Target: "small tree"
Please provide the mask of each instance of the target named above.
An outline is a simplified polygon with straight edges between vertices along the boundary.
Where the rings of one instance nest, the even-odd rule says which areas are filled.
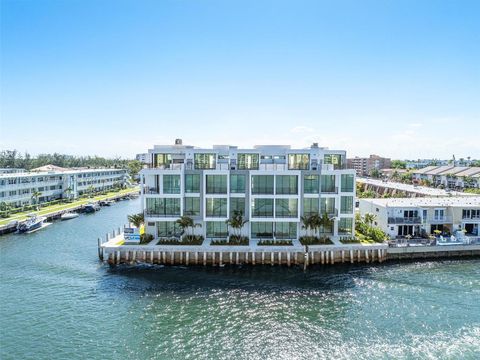
[[[36,190],[35,189],[32,193],[31,199],[32,198],[34,204],[37,205],[38,203],[38,201],[39,197],[43,194],[40,191]]]
[[[232,228],[234,233],[233,235],[238,237],[239,239],[241,235],[241,230],[243,227],[248,221],[243,218],[243,212],[241,211],[235,210],[230,218],[231,219],[226,220],[226,222],[227,226]]]
[[[376,215],[371,213],[367,213],[364,215],[364,219],[365,223],[369,224],[371,227],[376,218]]]
[[[311,232],[310,231],[312,228],[312,220],[311,216],[302,216],[301,219],[302,225],[302,229],[305,229],[307,234],[307,236],[311,236]]]
[[[128,215],[128,221],[138,228],[144,223],[144,215],[143,213],[140,213],[136,214]]]
[[[93,185],[91,185],[87,188],[87,192],[88,192],[90,197],[93,197],[93,194],[95,189]]]
[[[181,216],[180,219],[176,220],[176,222],[180,227],[182,230],[182,235],[186,233],[187,236],[193,235],[193,229],[196,227],[201,227],[201,224],[195,223],[193,219],[187,216]],[[189,233],[188,229],[192,229],[192,234]]]
[[[323,228],[324,230],[327,228],[331,228],[333,224],[334,219],[329,217],[327,213],[322,213],[324,214],[320,217],[319,218],[319,228]]]

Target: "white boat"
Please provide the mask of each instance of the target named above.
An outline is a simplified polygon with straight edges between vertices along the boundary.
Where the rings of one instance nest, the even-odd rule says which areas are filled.
[[[18,224],[17,229],[20,233],[28,232],[41,228],[43,225],[43,223],[46,219],[46,217],[40,216],[38,216],[34,214],[29,214],[27,220]]]
[[[79,214],[78,213],[70,212],[69,213],[65,213],[61,215],[60,219],[63,221],[63,220],[67,220],[75,218],[79,216]]]

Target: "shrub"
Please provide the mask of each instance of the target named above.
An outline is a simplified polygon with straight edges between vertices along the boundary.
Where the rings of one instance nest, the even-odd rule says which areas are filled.
[[[260,240],[258,243],[259,246],[292,246],[293,244],[292,240]]]
[[[299,238],[300,243],[303,245],[320,245],[333,244],[333,243],[329,237],[323,237],[307,236],[303,236]]]
[[[161,238],[157,243],[157,245],[200,245],[202,244],[204,239],[203,236],[199,235],[188,235],[183,237],[183,239],[175,238]]]
[[[212,240],[210,245],[221,245],[240,246],[248,246],[249,244],[249,238],[244,236],[232,235],[227,239]]]
[[[153,240],[154,239],[153,235],[144,233],[140,235],[140,244],[147,244]]]

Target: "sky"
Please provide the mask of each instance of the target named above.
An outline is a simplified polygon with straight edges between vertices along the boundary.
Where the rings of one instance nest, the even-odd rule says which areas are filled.
[[[209,148],[214,144],[228,144],[249,147],[258,144],[290,144],[295,147],[308,147],[313,142],[334,149],[346,149],[348,156],[381,155],[397,159],[480,157],[480,1],[400,0],[234,1],[56,0],[0,0],[0,149],[15,149],[33,154],[51,152],[131,158],[156,144],[173,144],[175,138],[182,138],[186,144]]]

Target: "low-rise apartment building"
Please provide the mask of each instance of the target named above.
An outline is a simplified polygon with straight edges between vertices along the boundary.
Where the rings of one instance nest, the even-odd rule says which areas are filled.
[[[358,157],[347,159],[347,168],[352,169],[356,171],[357,176],[369,176],[372,170],[376,169],[377,170],[386,169],[391,167],[391,158],[384,158],[377,155],[371,155],[367,158]]]
[[[140,171],[142,188],[141,193],[147,233],[159,238],[180,235],[180,230],[176,221],[182,216],[190,216],[198,226],[194,230],[196,234],[209,238],[224,238],[229,234],[226,222],[235,211],[241,211],[247,221],[241,232],[252,239],[296,239],[304,233],[301,223],[301,217],[325,212],[332,220],[332,227],[320,229],[325,236],[352,235],[354,227],[355,171],[346,169],[346,151],[335,151],[313,145],[306,149],[292,149],[288,146],[256,146],[250,149],[240,149],[235,146],[215,146],[210,149],[202,149],[183,145],[180,139],[174,145],[156,146],[150,150],[151,162],[148,168]]]
[[[452,189],[459,188],[480,188],[480,167],[469,167],[461,166],[446,165],[442,166],[429,166],[412,172],[413,179],[418,181],[427,180],[434,186],[438,186],[442,185],[443,187]]]
[[[6,173],[0,174],[0,203],[4,202],[14,207],[18,207],[31,204],[37,201],[40,203],[54,200],[62,198],[76,198],[80,195],[93,191],[101,191],[110,189],[116,187],[128,185],[128,174],[126,169],[67,169],[57,168],[53,171],[34,171],[28,172]]]
[[[460,230],[464,230],[466,235],[476,236],[480,235],[479,231],[480,221],[480,196],[468,197],[453,197],[400,198],[380,199],[360,199],[359,208],[360,213],[363,217],[367,212],[375,215],[374,226],[378,227],[388,234],[392,238],[410,236],[434,235],[436,232],[448,233],[453,234]]]

